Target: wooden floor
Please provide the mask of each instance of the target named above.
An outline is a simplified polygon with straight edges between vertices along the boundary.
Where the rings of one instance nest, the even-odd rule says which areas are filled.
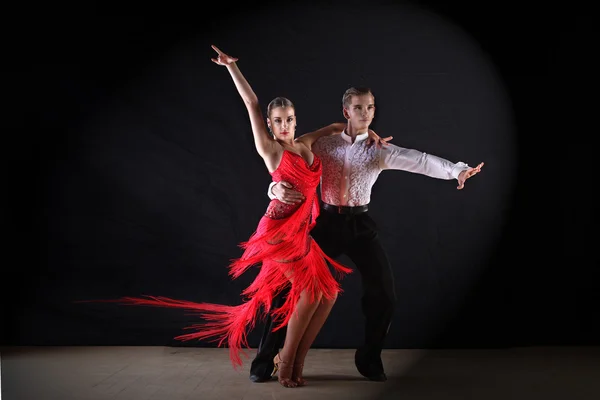
[[[461,399],[504,400],[527,399],[600,400],[600,347],[577,347],[521,348],[481,350],[385,350],[382,356],[389,380],[385,383],[371,382],[358,375],[353,362],[354,350],[336,349],[312,349],[307,358],[305,372],[308,386],[297,388],[284,388],[275,380],[264,383],[252,383],[248,378],[250,361],[246,361],[241,370],[235,371],[229,361],[227,349],[172,347],[7,347],[0,349],[2,400],[181,400],[185,399],[206,400],[308,399],[314,400],[361,399]],[[254,350],[249,352],[250,358],[255,354]]]

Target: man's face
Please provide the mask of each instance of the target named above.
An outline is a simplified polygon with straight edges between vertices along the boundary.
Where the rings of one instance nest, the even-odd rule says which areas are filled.
[[[370,94],[360,95],[352,96],[350,105],[343,110],[345,116],[349,121],[354,129],[361,130],[368,129],[374,117],[375,111],[374,97]]]

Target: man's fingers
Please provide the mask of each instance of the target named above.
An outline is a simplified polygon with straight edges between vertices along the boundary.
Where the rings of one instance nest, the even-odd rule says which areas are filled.
[[[283,199],[279,201],[281,201],[287,204],[294,204],[302,202],[302,199]]]
[[[301,202],[303,199],[297,196],[292,196],[283,194],[279,199],[280,201],[285,203],[288,204],[295,204]]]
[[[283,195],[282,198],[289,201],[300,201],[304,199],[304,197],[302,196],[297,196]]]
[[[289,193],[285,193],[282,195],[282,199],[284,199],[288,201],[301,201],[305,199],[305,198],[301,193],[297,192],[291,192]]]
[[[283,192],[283,196],[288,198],[291,197],[304,197],[304,195],[302,193],[292,189],[283,189],[282,192]]]

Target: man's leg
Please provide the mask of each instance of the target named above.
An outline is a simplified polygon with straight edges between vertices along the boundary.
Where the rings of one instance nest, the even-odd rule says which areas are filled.
[[[283,345],[285,338],[286,330],[285,326],[274,332],[273,330],[277,323],[271,319],[270,314],[267,314],[262,337],[255,357],[251,364],[250,371],[250,380],[254,382],[263,382],[271,380],[271,375],[274,368],[273,359]],[[278,308],[282,306],[285,300],[287,294],[287,290],[283,290],[280,294],[273,298],[272,308]]]
[[[392,269],[385,252],[379,240],[375,223],[366,213],[356,217],[356,228],[357,236],[355,244],[349,248],[347,253],[360,272],[363,286],[362,309],[365,319],[365,343],[356,350],[355,361],[358,371],[367,378],[377,381],[385,381],[386,379],[382,362],[380,357],[393,315],[396,298]]]

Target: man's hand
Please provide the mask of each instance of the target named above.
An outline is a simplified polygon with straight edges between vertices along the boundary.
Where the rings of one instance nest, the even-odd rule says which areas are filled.
[[[278,200],[286,204],[296,204],[306,200],[302,193],[293,189],[291,184],[285,181],[281,181],[272,187],[271,192],[275,195]]]
[[[480,172],[482,167],[483,167],[484,163],[483,162],[479,164],[474,168],[470,168],[461,172],[458,177],[458,185],[457,189],[460,190],[464,188],[464,184],[466,180],[478,173]]]
[[[389,145],[387,142],[393,138],[392,136],[387,136],[389,137],[383,138],[379,137],[373,130],[369,129],[368,132],[368,136],[366,140],[366,144],[369,145],[376,143],[378,147],[381,147]]]

